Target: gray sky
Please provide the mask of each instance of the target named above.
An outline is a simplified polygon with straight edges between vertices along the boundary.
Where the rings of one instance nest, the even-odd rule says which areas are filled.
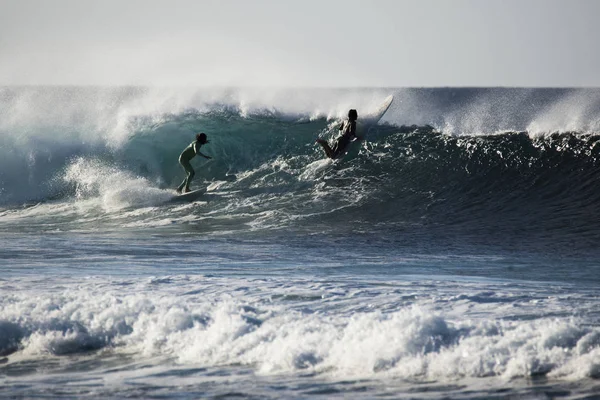
[[[111,85],[134,84],[165,85],[325,86],[600,86],[600,0],[167,0],[0,0],[0,84],[70,84]]]

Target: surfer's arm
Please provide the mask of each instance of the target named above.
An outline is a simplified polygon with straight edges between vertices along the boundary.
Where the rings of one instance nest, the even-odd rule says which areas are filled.
[[[200,152],[200,147],[202,146],[197,144],[199,143],[198,142],[194,143],[194,148],[195,154],[203,157],[207,159],[211,159],[211,157],[204,154]]]

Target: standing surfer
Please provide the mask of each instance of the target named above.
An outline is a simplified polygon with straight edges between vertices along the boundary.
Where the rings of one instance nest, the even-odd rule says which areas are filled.
[[[207,136],[204,132],[196,135],[196,140],[189,145],[189,146],[185,148],[179,157],[179,162],[186,172],[187,176],[181,184],[177,189],[177,193],[186,193],[190,191],[189,187],[192,180],[195,174],[195,172],[189,161],[197,155],[199,155],[207,159],[211,159],[211,157],[204,154],[200,152],[201,146],[208,143]]]
[[[353,139],[361,139],[356,136],[356,129],[357,111],[354,109],[350,109],[348,113],[348,120],[343,122],[339,129],[343,133],[337,140],[332,149],[326,140],[320,138],[316,140],[323,148],[327,156],[332,159],[338,158],[344,154],[346,148]]]

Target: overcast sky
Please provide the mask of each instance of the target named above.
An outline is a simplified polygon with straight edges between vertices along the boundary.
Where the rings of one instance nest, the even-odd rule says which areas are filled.
[[[600,0],[167,0],[0,0],[0,84],[179,85],[366,87],[380,86],[600,86]]]

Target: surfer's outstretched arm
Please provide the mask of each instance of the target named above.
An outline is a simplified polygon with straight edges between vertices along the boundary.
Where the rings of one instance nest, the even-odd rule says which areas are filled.
[[[200,151],[200,147],[203,145],[196,142],[194,144],[194,150],[195,154],[203,157],[207,159],[211,159],[212,157],[206,155],[201,152]]]

